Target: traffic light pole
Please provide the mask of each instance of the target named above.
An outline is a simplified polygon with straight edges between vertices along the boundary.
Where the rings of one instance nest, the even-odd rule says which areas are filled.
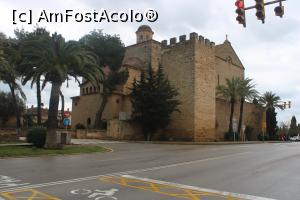
[[[267,5],[275,4],[276,3],[280,3],[280,7],[281,6],[283,1],[288,1],[286,0],[276,0],[274,1],[269,2],[263,4],[266,6]],[[255,8],[257,7],[253,6],[248,7],[244,8],[244,10],[256,9]]]

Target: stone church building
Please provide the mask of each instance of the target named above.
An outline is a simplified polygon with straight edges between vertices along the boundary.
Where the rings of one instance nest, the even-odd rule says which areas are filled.
[[[215,45],[215,43],[196,33],[190,33],[188,37],[184,35],[159,42],[152,38],[154,33],[150,27],[146,25],[141,25],[136,32],[136,44],[127,46],[122,66],[123,68],[127,68],[129,72],[128,82],[124,85],[110,97],[107,105],[103,114],[103,119],[107,121],[107,135],[121,139],[131,139],[141,135],[138,128],[130,119],[131,114],[130,91],[134,77],[138,80],[142,71],[147,69],[150,64],[154,70],[161,64],[171,84],[179,89],[180,113],[176,112],[172,115],[171,123],[163,133],[166,137],[179,140],[202,141],[217,141],[224,140],[224,134],[228,129],[230,109],[230,103],[216,96],[216,86],[220,85],[225,83],[226,78],[239,77],[243,78],[245,69],[243,65],[231,44],[227,39],[221,44]],[[80,96],[72,97],[72,127],[79,123],[91,128],[95,120],[95,116],[101,102],[101,94],[92,84],[84,80],[80,87]],[[252,104],[247,103],[244,107],[244,120],[243,124],[253,127],[255,134],[247,139],[255,139],[260,130],[262,115],[261,110]],[[235,108],[235,118],[239,119],[239,103]]]

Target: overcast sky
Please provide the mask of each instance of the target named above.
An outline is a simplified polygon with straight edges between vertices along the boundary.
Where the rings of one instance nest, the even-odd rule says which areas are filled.
[[[192,32],[196,32],[213,41],[217,44],[224,42],[226,34],[245,67],[245,76],[254,79],[260,93],[267,91],[273,91],[286,101],[292,101],[292,109],[278,112],[278,121],[289,121],[293,114],[300,120],[300,81],[299,77],[300,71],[299,57],[300,53],[300,17],[299,13],[300,1],[292,0],[284,1],[285,13],[283,18],[276,17],[273,12],[275,5],[266,6],[266,23],[262,24],[256,18],[254,9],[246,12],[247,28],[244,28],[236,22],[234,0],[153,0],[149,1],[143,0],[63,0],[45,0],[41,1],[31,0],[0,0],[0,31],[11,37],[14,37],[13,30],[17,28],[23,28],[27,30],[32,30],[37,21],[33,21],[34,25],[18,24],[13,26],[13,10],[17,10],[17,14],[32,9],[34,18],[38,16],[44,8],[47,12],[63,12],[68,9],[80,12],[91,12],[103,8],[109,11],[125,11],[132,9],[142,12],[148,8],[152,8],[158,12],[159,17],[156,22],[128,23],[121,22],[117,23],[78,23],[74,22],[64,23],[39,23],[38,25],[46,28],[52,32],[58,32],[68,39],[77,39],[95,29],[100,29],[109,34],[119,34],[125,45],[135,44],[135,30],[142,24],[149,24],[155,33],[154,39],[160,41]],[[66,106],[71,109],[71,96],[79,95],[79,87],[73,82],[67,89],[65,84],[63,90],[67,101]],[[25,85],[24,90],[27,96],[27,105],[36,105],[35,90]],[[50,87],[48,86],[42,93],[42,101],[48,108],[48,103]],[[254,4],[255,0],[245,0],[246,7]],[[0,90],[9,90],[5,85],[0,84]]]

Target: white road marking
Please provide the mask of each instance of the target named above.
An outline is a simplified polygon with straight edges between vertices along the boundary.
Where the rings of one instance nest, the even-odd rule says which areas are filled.
[[[19,180],[8,176],[0,175],[0,189],[12,187],[17,187],[27,185],[29,185],[29,183],[19,183],[23,181],[21,180]]]
[[[123,175],[121,176],[126,178],[143,181],[153,183],[162,185],[166,185],[175,187],[185,189],[193,190],[201,192],[205,192],[222,195],[225,196],[229,196],[237,198],[241,198],[247,200],[276,200],[274,199],[261,197],[250,195],[241,194],[228,192],[221,191],[210,189],[192,186],[191,186],[169,182],[158,180],[151,179],[138,177],[129,175]]]
[[[211,161],[221,159],[247,154],[252,152],[241,152],[243,153],[239,153],[221,156],[208,158],[197,160],[184,162],[166,165],[141,169],[128,171],[111,173],[87,177],[73,179],[58,181],[51,182],[38,184],[34,184],[21,187],[17,187],[1,190],[0,191],[1,192],[9,192],[17,190],[35,188],[39,188],[43,187],[59,185],[84,181],[94,180],[100,178],[100,177],[111,176],[118,176],[132,174],[143,172],[153,171],[163,169],[181,166],[186,165],[195,164],[203,162]]]
[[[88,198],[96,198],[93,200],[97,200],[105,198],[110,198],[116,200],[117,200],[117,198],[113,196],[117,191],[120,191],[117,189],[113,188],[109,190],[101,190],[95,189],[97,190],[82,189],[78,189],[70,191],[71,194],[78,195],[88,195]]]

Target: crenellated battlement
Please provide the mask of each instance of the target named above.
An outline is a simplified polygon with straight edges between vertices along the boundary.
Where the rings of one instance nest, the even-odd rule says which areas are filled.
[[[170,38],[168,42],[168,40],[163,40],[161,43],[162,47],[165,48],[170,48],[178,45],[187,44],[196,43],[200,43],[210,48],[213,48],[215,45],[215,43],[206,38],[205,38],[197,33],[193,32],[189,34],[189,39],[187,39],[187,35],[183,35],[179,36],[179,41],[177,41],[177,37]]]

